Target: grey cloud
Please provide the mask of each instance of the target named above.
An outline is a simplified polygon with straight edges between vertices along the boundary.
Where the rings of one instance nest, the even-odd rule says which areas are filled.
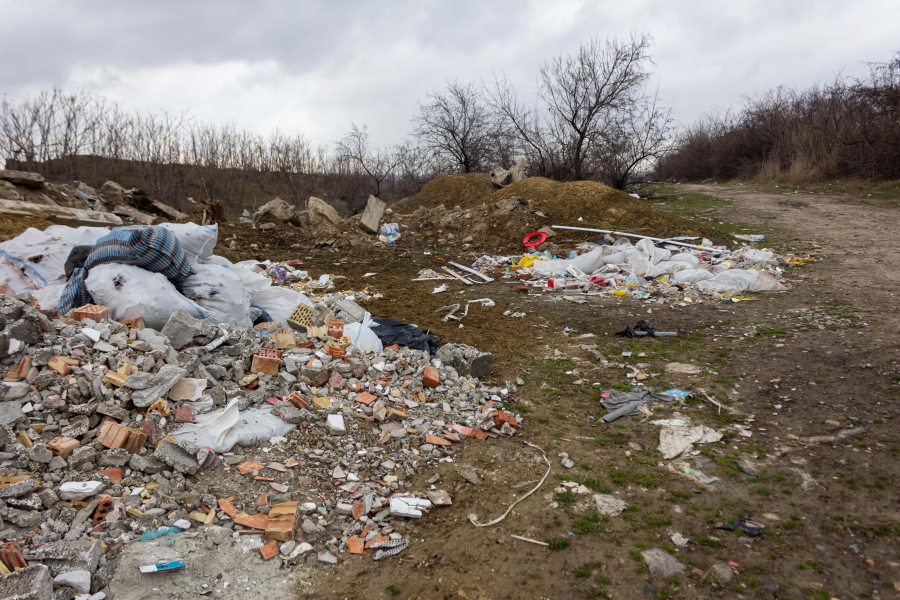
[[[882,60],[899,47],[893,25],[900,21],[900,5],[889,0],[790,2],[721,3],[710,0],[690,3],[557,0],[553,2],[366,2],[361,0],[288,2],[234,0],[129,2],[98,0],[91,2],[0,0],[3,16],[0,20],[0,92],[16,96],[54,85],[80,85],[142,110],[190,110],[208,120],[233,121],[250,129],[271,126],[270,114],[305,114],[316,120],[316,142],[335,141],[352,121],[368,124],[378,143],[399,141],[406,133],[417,101],[448,79],[488,80],[494,70],[503,70],[528,97],[541,61],[561,52],[570,52],[591,35],[625,35],[634,31],[649,31],[656,39],[655,53],[660,91],[679,121],[690,121],[712,107],[732,105],[741,95],[783,84],[805,85],[832,77],[837,71],[860,72],[864,60]],[[250,65],[225,91],[211,93],[199,74],[205,69],[225,64]],[[166,73],[179,78],[178,89],[163,97],[135,73]]]

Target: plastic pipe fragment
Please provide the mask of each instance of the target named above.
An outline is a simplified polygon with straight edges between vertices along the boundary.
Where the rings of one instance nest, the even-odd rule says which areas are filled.
[[[684,247],[697,249],[717,253],[721,253],[723,250],[716,248],[712,248],[664,239],[641,235],[609,230],[604,230],[578,227],[564,226],[560,226],[552,225],[553,229],[569,230],[618,235],[628,237],[633,237],[643,239],[647,239],[651,241],[670,244]]]
[[[608,423],[616,420],[634,411],[643,401],[632,401],[616,410],[603,416],[602,419]]]

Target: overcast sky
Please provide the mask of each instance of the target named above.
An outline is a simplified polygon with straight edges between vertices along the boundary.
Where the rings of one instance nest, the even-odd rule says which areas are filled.
[[[188,109],[193,117],[265,133],[276,127],[287,133],[304,133],[317,144],[338,140],[353,122],[367,125],[376,143],[400,142],[407,134],[419,100],[449,79],[488,81],[494,70],[504,70],[523,94],[532,92],[539,63],[549,56],[571,52],[591,36],[624,36],[632,32],[649,32],[655,39],[656,82],[679,123],[689,122],[712,108],[729,106],[744,95],[779,85],[799,86],[865,70],[864,62],[885,60],[900,47],[900,4],[897,0],[809,1],[591,1],[498,2],[486,0],[356,2],[348,0],[288,2],[257,0],[156,0],[149,2],[114,0],[0,0],[0,92],[16,97],[54,86],[89,90],[141,111]]]

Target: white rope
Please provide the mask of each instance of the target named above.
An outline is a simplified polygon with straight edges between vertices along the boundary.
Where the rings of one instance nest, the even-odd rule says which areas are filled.
[[[473,513],[468,516],[469,520],[477,527],[485,527],[494,525],[504,520],[516,505],[530,496],[540,488],[550,473],[552,467],[543,450],[538,446],[524,440],[525,444],[541,451],[543,459],[546,463],[548,468],[543,477],[533,489],[523,496],[519,498],[499,517],[489,522],[483,524],[478,522],[477,516]]]

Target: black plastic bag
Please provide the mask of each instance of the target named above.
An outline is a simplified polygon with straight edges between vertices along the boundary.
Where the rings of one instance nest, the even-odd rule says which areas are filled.
[[[649,320],[641,320],[634,326],[629,326],[624,330],[615,334],[618,337],[629,337],[627,338],[642,337],[636,335],[636,332],[646,332],[646,337],[653,337],[655,332],[655,327]]]
[[[440,338],[432,333],[422,331],[416,326],[387,318],[374,318],[371,327],[372,331],[377,335],[385,347],[395,344],[427,352],[432,356],[436,354],[440,346]]]

